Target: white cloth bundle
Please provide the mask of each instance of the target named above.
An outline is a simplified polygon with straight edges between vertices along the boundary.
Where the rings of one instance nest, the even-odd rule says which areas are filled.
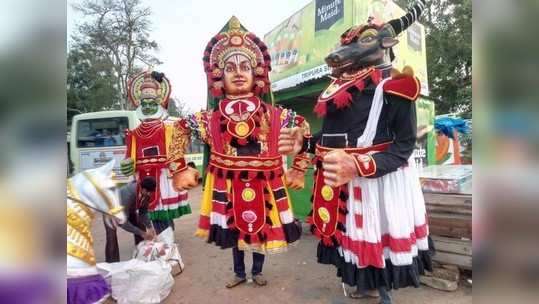
[[[149,262],[145,262],[137,259],[132,259],[128,261],[115,263],[101,263],[97,265],[98,269],[104,276],[111,286],[112,296],[119,304],[140,304],[161,303],[169,294],[174,284],[174,280],[171,274],[171,266],[166,262],[159,260]]]

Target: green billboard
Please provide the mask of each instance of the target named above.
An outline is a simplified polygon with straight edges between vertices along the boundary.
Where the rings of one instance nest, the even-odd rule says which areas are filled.
[[[340,44],[340,35],[351,26],[365,23],[369,15],[385,21],[402,16],[406,12],[390,0],[313,0],[312,2],[277,26],[263,37],[268,46],[272,61],[272,71],[270,75],[274,92],[294,87],[301,83],[328,75],[330,71],[323,59]],[[419,24],[414,24],[399,37],[400,42],[394,49],[397,58],[394,63],[395,67],[401,69],[406,65],[412,66],[422,85],[422,95],[428,95],[428,85],[426,65],[425,31],[423,26]]]

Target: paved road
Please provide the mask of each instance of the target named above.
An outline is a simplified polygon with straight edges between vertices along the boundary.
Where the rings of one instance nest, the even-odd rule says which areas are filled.
[[[370,304],[378,303],[374,300],[354,300],[344,297],[340,282],[335,275],[335,268],[327,265],[321,265],[316,262],[316,239],[308,233],[305,233],[297,246],[292,246],[286,253],[267,256],[263,272],[268,281],[268,285],[260,288],[252,283],[241,285],[229,291],[223,286],[232,275],[232,257],[231,250],[222,250],[193,236],[197,224],[201,193],[200,187],[189,192],[193,213],[175,221],[176,225],[175,238],[178,243],[186,267],[184,272],[176,278],[173,290],[164,303],[169,304],[255,303],[266,304],[292,303],[335,304],[361,303]],[[393,292],[396,304],[457,304],[472,303],[472,290],[468,287],[461,287],[455,292],[444,292],[425,287],[416,289],[412,288],[403,289]],[[104,261],[104,229],[100,219],[94,225],[95,248],[98,261]],[[119,235],[121,256],[122,260],[129,259],[133,249],[132,236],[120,230]],[[246,254],[246,265],[249,270],[251,262],[250,256]]]

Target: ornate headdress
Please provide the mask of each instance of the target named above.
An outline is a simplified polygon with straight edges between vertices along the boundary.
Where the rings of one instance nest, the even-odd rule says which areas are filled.
[[[224,95],[222,78],[226,59],[235,54],[241,54],[250,59],[252,69],[254,70],[255,82],[254,94],[258,95],[269,92],[270,86],[269,78],[268,74],[271,69],[271,60],[265,44],[262,40],[252,33],[247,31],[236,17],[232,16],[227,25],[224,29],[210,40],[204,52],[203,62],[205,71],[207,75],[208,86],[213,96],[218,97]]]
[[[159,104],[165,109],[167,109],[171,88],[169,80],[165,77],[163,73],[159,73],[155,71],[144,71],[131,78],[128,84],[128,96],[130,100],[135,107],[139,106],[142,99],[156,99]]]

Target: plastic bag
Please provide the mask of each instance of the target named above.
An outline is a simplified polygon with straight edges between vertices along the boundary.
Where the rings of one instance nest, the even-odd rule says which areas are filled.
[[[112,297],[120,304],[140,304],[161,303],[169,294],[174,284],[174,280],[171,274],[171,267],[168,263],[158,260],[147,262],[135,259],[124,262],[114,263],[101,263],[97,265],[99,272],[104,275],[111,285]]]
[[[138,244],[133,254],[133,258],[143,261],[149,262],[150,261],[160,260],[169,263],[172,269],[174,276],[178,275],[183,272],[184,266],[177,244],[174,243],[174,237],[172,228],[169,227],[158,235],[155,241],[143,241]]]

